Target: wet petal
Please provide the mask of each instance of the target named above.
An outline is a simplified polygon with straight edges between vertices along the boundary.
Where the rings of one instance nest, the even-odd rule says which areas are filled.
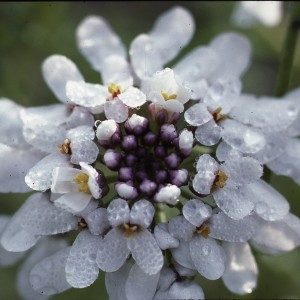
[[[168,231],[167,224],[165,223],[160,223],[156,225],[154,229],[154,235],[158,245],[160,248],[160,249],[164,250],[170,248],[174,248],[178,247],[179,243],[179,241],[172,236],[171,235]]]
[[[193,262],[191,257],[190,252],[189,242],[180,241],[180,243],[178,247],[176,248],[170,249],[174,260],[178,263],[186,268],[191,269],[195,269],[195,266]]]
[[[143,105],[146,101],[146,95],[141,91],[137,88],[133,87],[130,87],[125,90],[125,91],[121,93],[118,97],[124,104],[131,108],[137,108]]]
[[[192,224],[197,227],[198,227],[207,219],[211,216],[212,212],[212,208],[208,205],[204,204],[203,202],[196,199],[191,199],[186,202],[183,208],[183,214],[186,219]]]
[[[145,228],[148,228],[152,222],[155,211],[154,207],[149,201],[145,200],[140,200],[136,202],[135,202],[131,209],[130,214],[130,223],[132,224],[136,224],[140,225]]]
[[[130,210],[127,201],[124,200],[120,198],[116,199],[114,199],[109,205],[107,209],[108,216],[107,214],[107,216],[110,223],[113,227],[115,227],[122,224],[128,223],[130,219]]]
[[[182,216],[174,216],[168,223],[168,229],[171,235],[176,238],[185,241],[190,241],[193,235],[193,233],[196,228],[196,226],[192,225],[189,221]]]
[[[197,283],[188,281],[183,281],[179,282],[174,282],[171,286],[169,290],[170,300],[172,299],[185,300],[185,299],[198,300],[205,299],[204,293],[202,289]],[[155,298],[156,300],[161,299],[159,298]]]
[[[208,110],[206,105],[202,103],[197,103],[192,106],[185,111],[184,116],[185,120],[191,125],[194,126],[199,126],[204,124],[210,121],[213,117],[211,113]]]
[[[118,98],[108,101],[104,104],[104,111],[105,115],[108,120],[110,119],[113,120],[118,123],[122,123],[126,121],[128,118],[128,107]]]
[[[103,234],[110,226],[110,224],[107,218],[107,210],[104,208],[97,208],[88,214],[85,220],[87,222],[88,226],[89,229],[92,234],[97,235]]]
[[[195,132],[195,137],[198,141],[201,145],[202,144],[206,146],[210,146],[214,145],[218,143],[221,137],[222,133],[222,129],[213,119],[208,122],[198,127]]]

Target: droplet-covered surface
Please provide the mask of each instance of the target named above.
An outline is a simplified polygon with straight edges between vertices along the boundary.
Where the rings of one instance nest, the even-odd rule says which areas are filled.
[[[195,269],[195,266],[191,258],[190,251],[189,242],[180,241],[179,247],[171,249],[172,256],[175,261],[186,268],[191,269]]]
[[[154,237],[150,232],[145,229],[137,233],[134,238],[127,238],[127,245],[131,252],[134,259],[140,268],[146,273],[150,275],[157,274],[161,269],[163,265],[163,256],[161,251],[157,244],[157,243]]]
[[[192,224],[197,227],[201,225],[204,221],[210,217],[212,213],[212,209],[211,207],[196,199],[192,199],[188,201],[187,201],[183,208],[183,214],[186,219]]]
[[[105,232],[110,226],[110,224],[107,218],[107,210],[104,208],[98,208],[89,213],[85,219],[88,225],[88,227],[91,233],[95,235],[99,235]]]
[[[170,300],[172,299],[185,300],[185,299],[198,300],[205,299],[204,293],[202,289],[197,283],[188,281],[184,281],[180,282],[177,282],[173,283],[169,290]],[[158,298],[157,298],[155,299],[160,299]]]
[[[137,202],[135,202],[131,209],[130,214],[130,223],[133,224],[138,224],[145,228],[149,227],[152,221],[155,212],[155,208],[154,207],[149,201],[145,200],[140,200]]]
[[[176,238],[185,241],[190,241],[193,235],[196,226],[192,225],[189,221],[182,216],[176,216],[171,219],[168,223],[168,229],[171,235]]]
[[[115,227],[116,226],[123,224],[128,223],[130,219],[130,210],[128,205],[126,201],[122,199],[118,198],[118,199],[113,200],[109,205],[107,209],[108,217],[108,219],[111,225]]]
[[[166,223],[160,223],[156,225],[154,229],[154,236],[160,249],[164,250],[170,248],[174,248],[178,247],[179,243],[179,241],[175,238],[168,232],[168,228]]]
[[[186,122],[193,126],[199,126],[204,124],[210,121],[213,117],[211,113],[208,110],[206,105],[202,103],[197,103],[185,111],[184,115]]]
[[[97,252],[100,242],[102,238],[98,236],[92,235],[88,230],[84,230],[79,233],[76,239],[71,248],[70,253],[66,261],[65,269],[66,275],[66,279],[70,285],[76,288],[83,288],[89,286],[97,279],[99,272],[99,268],[96,262],[96,258]]]
[[[39,293],[45,295],[54,295],[65,291],[71,288],[70,284],[66,280],[65,268],[65,264],[70,251],[70,247],[66,247],[52,255],[47,257],[35,265],[30,272],[29,279],[33,289]]]

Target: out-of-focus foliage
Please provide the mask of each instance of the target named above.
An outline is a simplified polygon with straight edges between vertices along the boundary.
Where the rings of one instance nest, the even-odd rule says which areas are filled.
[[[197,45],[206,44],[216,35],[225,31],[237,31],[246,35],[251,41],[253,48],[253,62],[243,79],[243,92],[261,95],[274,95],[276,78],[282,44],[287,25],[286,15],[281,24],[275,27],[264,27],[260,25],[246,29],[237,28],[229,22],[231,13],[236,2],[196,1],[166,1],[152,2],[148,1],[122,2],[109,1],[89,2],[0,2],[0,96],[12,99],[24,106],[44,105],[57,102],[55,97],[47,87],[43,80],[40,67],[44,59],[53,54],[62,54],[73,60],[84,75],[88,82],[99,82],[99,74],[93,71],[78,51],[76,46],[75,33],[76,28],[83,18],[91,14],[104,16],[128,47],[134,36],[149,30],[157,16],[174,5],[180,5],[190,10],[194,16],[197,26],[195,34],[193,39],[187,48],[183,50],[181,56]],[[203,288],[207,299],[280,299],[300,299],[300,251],[297,249],[290,253],[274,257],[266,256],[255,253],[259,268],[259,280],[257,289],[251,294],[247,296],[240,296],[232,294],[226,290],[221,280],[209,281],[199,277],[199,282]],[[104,278],[103,273],[91,287],[84,289],[72,289],[60,295],[53,297],[53,299],[99,299],[107,300],[104,284]],[[279,176],[273,176],[271,183],[290,201],[292,213],[300,216],[299,200],[300,196],[300,188],[289,179]],[[18,265],[0,269],[1,299],[14,300],[20,299],[15,288],[15,282]],[[28,195],[0,195],[1,203],[0,214],[14,213]],[[298,41],[290,85],[290,90],[300,85],[300,41]]]

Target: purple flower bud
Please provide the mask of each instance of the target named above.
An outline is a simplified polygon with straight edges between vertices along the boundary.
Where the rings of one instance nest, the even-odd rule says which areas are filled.
[[[160,184],[167,182],[168,178],[169,180],[169,175],[167,171],[168,170],[159,170],[155,171],[155,181]]]
[[[170,170],[169,172],[170,178],[170,182],[174,185],[178,186],[179,187],[183,185],[186,185],[188,181],[188,170],[186,169],[180,169],[178,170]]]
[[[135,174],[136,179],[140,181],[144,181],[143,180],[148,178],[148,175],[146,171],[142,169],[140,170],[138,170]]]
[[[174,169],[178,168],[178,167],[182,161],[182,158],[176,153],[173,153],[169,154],[169,155],[165,157],[165,160],[164,158],[166,164],[169,168]]]
[[[144,117],[134,114],[124,123],[125,130],[129,133],[135,134],[136,135],[140,135],[144,132],[145,132],[148,127],[149,121]]]
[[[154,150],[155,155],[159,158],[164,158],[168,153],[166,147],[162,146],[158,145],[160,146],[156,146]]]
[[[113,170],[117,170],[119,169],[121,164],[122,158],[121,154],[117,151],[112,149],[107,149],[109,150],[106,150],[103,156],[103,161],[106,166],[110,169]]]
[[[143,137],[143,141],[145,145],[152,146],[156,144],[158,139],[158,136],[154,133],[149,131],[149,132],[146,133]]]
[[[130,180],[133,180],[133,171],[131,167],[121,167],[119,170],[118,174],[119,176],[119,180],[122,181],[126,182]]]
[[[135,136],[133,135],[126,135],[128,136],[124,136],[122,141],[121,144],[122,148],[127,151],[129,151],[133,150],[137,148],[137,141]]]
[[[176,127],[172,124],[165,124],[161,126],[160,133],[161,140],[165,142],[170,143],[176,138],[178,137],[177,130],[176,132]]]
[[[127,166],[131,167],[135,165],[138,159],[137,156],[131,153],[127,154],[126,155],[124,158],[124,159],[126,166]]]
[[[148,179],[144,179],[140,185],[139,187],[139,191],[145,195],[148,196],[152,196],[155,192],[156,194],[157,188],[157,184],[154,182]]]
[[[167,123],[168,119],[168,112],[164,109],[162,109],[158,111],[155,116],[155,120],[158,125],[162,125],[166,123]]]
[[[146,148],[142,147],[138,147],[136,151],[136,155],[140,158],[144,158],[147,154],[148,152]]]

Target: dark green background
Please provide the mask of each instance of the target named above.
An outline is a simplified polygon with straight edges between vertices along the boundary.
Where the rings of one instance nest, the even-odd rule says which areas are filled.
[[[280,25],[272,28],[260,26],[248,29],[240,29],[230,24],[229,19],[235,2],[181,1],[170,1],[150,2],[146,1],[126,2],[107,1],[102,2],[0,2],[0,97],[7,97],[25,106],[41,105],[58,102],[47,87],[42,78],[40,66],[44,59],[53,54],[63,54],[75,62],[85,77],[87,82],[99,82],[99,74],[93,71],[77,49],[75,39],[75,30],[80,21],[85,17],[92,14],[100,15],[106,18],[128,47],[135,36],[141,33],[149,31],[157,16],[174,5],[182,5],[191,11],[195,18],[196,26],[196,32],[191,42],[181,55],[186,53],[198,45],[205,45],[219,33],[232,30],[244,33],[250,40],[253,46],[253,60],[250,68],[243,78],[243,91],[260,95],[274,95],[276,78],[282,45],[287,25],[286,16]],[[300,251],[297,249],[289,253],[274,257],[267,256],[254,252],[260,270],[257,288],[252,294],[245,296],[234,295],[227,291],[221,280],[209,281],[199,277],[199,282],[203,288],[207,299],[289,299],[293,298],[300,299]],[[104,300],[108,299],[103,282],[103,272],[98,280],[89,288],[81,289],[73,289],[52,298],[54,299],[96,299]],[[299,198],[300,194],[300,187],[287,178],[280,176],[272,176],[272,184],[290,201],[292,213],[300,216]],[[0,269],[0,299],[9,300],[20,299],[15,290],[15,279],[17,266]],[[14,213],[28,195],[2,195],[0,197],[0,214]],[[292,72],[292,76],[289,89],[300,86],[300,46],[298,41]]]

